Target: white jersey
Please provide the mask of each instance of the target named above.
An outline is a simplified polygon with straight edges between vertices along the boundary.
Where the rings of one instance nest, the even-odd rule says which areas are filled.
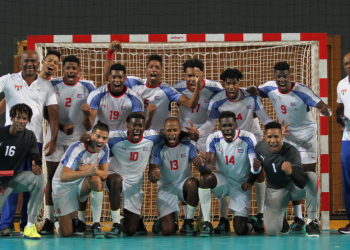
[[[64,193],[70,190],[82,180],[78,179],[74,181],[68,182],[62,182],[60,176],[61,178],[61,173],[64,166],[69,168],[74,171],[79,167],[83,165],[91,164],[95,164],[97,165],[107,163],[109,162],[109,148],[107,144],[99,153],[91,153],[87,148],[85,144],[80,142],[75,142],[69,147],[63,156],[54,175],[52,184],[53,188],[53,195],[59,195]]]
[[[162,175],[162,178],[157,182],[158,186],[169,185],[180,183],[186,178],[192,176],[191,160],[198,156],[195,145],[189,138],[185,137],[175,146],[172,147],[165,144],[164,140],[158,143],[153,147],[149,163],[152,164],[159,165],[160,174]]]
[[[344,106],[344,116],[350,118],[350,87],[349,77],[347,76],[339,82],[337,88],[337,103],[342,103]],[[344,129],[343,134],[342,140],[350,140],[350,119],[348,120],[344,121],[346,125]]]
[[[275,81],[269,81],[259,87],[261,97],[265,98],[269,98],[273,106],[280,123],[284,119],[284,124],[290,124],[288,128],[290,128],[289,135],[284,135],[284,138],[293,142],[308,138],[316,132],[317,128],[317,123],[313,120],[310,106],[315,107],[321,100],[311,89],[304,85],[296,82],[288,93],[281,93]]]
[[[210,118],[217,119],[220,113],[224,111],[230,111],[235,113],[236,117],[237,129],[242,129],[250,132],[256,135],[261,134],[260,126],[257,126],[256,121],[254,118],[254,113],[264,108],[262,104],[261,99],[257,96],[251,96],[249,93],[242,89],[239,89],[239,98],[235,101],[230,100],[227,96],[226,90],[215,95],[211,100],[208,107],[207,114]]]
[[[197,107],[193,109],[188,108],[182,105],[179,106],[178,117],[180,121],[180,125],[182,130],[186,131],[185,126],[190,127],[190,119],[198,130],[208,119],[207,111],[209,103],[212,97],[216,94],[224,90],[220,83],[211,80],[203,79],[204,83],[203,87],[200,93],[200,98]],[[173,86],[179,92],[189,98],[191,98],[194,92],[190,91],[187,86],[187,81],[180,81]],[[211,133],[215,130],[215,124],[213,128],[210,132]]]
[[[95,88],[92,81],[82,80],[79,79],[74,85],[69,85],[64,82],[63,77],[59,77],[51,80],[50,81],[55,91],[55,95],[57,100],[58,106],[59,120],[60,124],[66,125],[70,124],[74,124],[73,133],[70,135],[66,135],[63,131],[58,131],[58,136],[56,145],[62,145],[67,146],[71,144],[72,142],[79,141],[80,136],[86,131],[82,123],[83,117],[83,112],[81,111],[81,107],[87,100],[88,96]],[[49,141],[51,137],[51,129],[49,125],[48,127],[46,141]]]
[[[216,154],[216,166],[217,172],[229,178],[238,182],[242,183],[246,182],[248,178],[251,171],[251,160],[256,157],[254,148],[257,143],[255,137],[252,133],[242,130],[235,130],[235,135],[233,140],[231,143],[227,143],[224,138],[221,131],[214,132],[208,137],[206,145],[206,152],[212,152]]]
[[[171,102],[177,102],[181,96],[176,90],[165,83],[161,83],[156,87],[148,87],[146,83],[148,79],[143,79],[135,77],[128,77],[125,83],[126,86],[130,88],[138,94],[142,99],[144,103],[144,107],[147,108],[150,103],[151,103],[158,107],[152,120],[152,124],[151,129],[161,129],[164,127],[164,123],[167,118],[170,117],[171,107]],[[147,115],[147,112],[144,114]]]
[[[122,95],[118,96],[114,96],[109,89],[109,84],[100,87],[93,91],[89,96],[87,102],[91,107],[93,109],[98,110],[97,116],[95,120],[95,125],[99,119],[104,123],[108,125],[110,129],[126,129],[127,127],[126,119],[131,113],[140,112],[144,111],[143,107],[142,100],[134,91],[127,87]]]
[[[12,123],[9,113],[11,107],[15,105],[20,103],[24,103],[31,107],[33,114],[31,121],[27,124],[26,128],[33,131],[35,133],[38,143],[43,143],[43,127],[42,129],[43,115],[44,107],[52,105],[57,105],[57,101],[51,83],[37,74],[37,78],[29,87],[26,82],[22,76],[22,70],[21,72],[12,74],[8,74],[0,78],[0,93],[3,92],[5,93],[6,101],[6,121],[5,125],[11,125]]]
[[[109,134],[109,139],[108,144],[110,149],[113,154],[109,167],[109,174],[116,173],[120,174],[123,178],[123,181],[129,184],[134,184],[138,182],[143,179],[143,173],[145,170],[148,163],[151,152],[154,145],[164,138],[163,132],[156,130],[147,130],[143,133],[143,137],[138,143],[134,143],[129,140],[127,130],[112,130]]]

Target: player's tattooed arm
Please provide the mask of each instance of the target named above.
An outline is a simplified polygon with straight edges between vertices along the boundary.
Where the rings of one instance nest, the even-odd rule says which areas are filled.
[[[146,130],[150,128],[152,124],[152,120],[156,111],[157,107],[153,104],[149,104],[147,108],[147,118],[145,124],[146,122]]]
[[[332,111],[329,105],[325,104],[323,101],[321,101],[317,103],[316,108],[319,109],[320,113],[323,115],[327,117],[331,117],[332,113]]]
[[[83,119],[82,123],[84,127],[87,131],[91,130],[95,121],[95,119],[97,115],[98,110],[92,109],[88,103],[84,103],[81,108],[81,109],[83,113]]]
[[[192,96],[189,98],[184,95],[181,96],[178,101],[178,104],[186,107],[191,109],[195,109],[197,107],[199,99],[200,99],[200,84],[203,78],[204,73],[202,72],[204,71],[196,70],[195,69],[196,81],[196,87]]]
[[[148,178],[152,183],[156,183],[158,181],[162,178],[162,175],[160,174],[159,165],[153,164],[149,164],[149,167]]]
[[[51,132],[51,139],[46,145],[44,149],[44,151],[48,150],[47,151],[45,154],[45,156],[49,156],[53,154],[55,150],[57,140],[57,136],[59,128],[59,116],[57,108],[57,105],[51,105],[47,107]]]
[[[114,53],[122,48],[122,46],[120,42],[116,40],[115,40],[111,42],[108,48],[106,56],[106,60],[104,62],[103,77],[104,81],[108,81],[108,77],[110,73],[110,67],[113,65],[114,61]]]
[[[0,115],[4,113],[6,110],[6,97],[4,98],[0,101]]]
[[[336,120],[337,124],[342,131],[345,127],[345,120],[346,122],[349,118],[344,116],[344,104],[342,103],[337,103],[336,116]]]
[[[74,171],[71,169],[65,166],[63,166],[60,178],[62,182],[71,182],[76,180],[79,179],[90,176],[94,176],[97,174],[98,168],[96,164],[88,164],[90,165],[86,165],[86,167],[84,170],[80,171]]]
[[[181,135],[187,136],[188,137],[192,140],[197,142],[199,138],[200,133],[199,133],[198,129],[194,126],[193,122],[190,119],[189,123],[190,122],[191,127],[189,127],[185,126],[185,127],[187,131],[187,133],[183,131],[181,131]]]

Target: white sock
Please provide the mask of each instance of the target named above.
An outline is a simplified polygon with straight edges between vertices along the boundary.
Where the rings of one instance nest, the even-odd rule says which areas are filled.
[[[258,213],[264,213],[264,204],[266,188],[266,183],[265,181],[261,183],[259,183],[255,182],[255,191],[257,203],[258,211]]]
[[[32,225],[34,224],[28,221],[26,226],[27,228],[31,226]]]
[[[54,226],[55,228],[57,233],[60,235],[59,232],[59,222],[57,221],[54,222]]]
[[[308,217],[307,224],[308,224],[312,221],[316,219],[317,219],[317,212],[308,212]]]
[[[299,205],[293,205],[294,213],[295,217],[297,217],[301,219],[303,219],[302,211],[302,207],[300,203]]]
[[[206,221],[210,222],[211,208],[211,190],[209,189],[203,189],[199,188],[199,197],[201,204],[202,211],[204,219],[204,221]]]
[[[53,219],[54,206],[52,205],[45,205],[44,214],[44,218],[46,218],[52,222],[53,222],[54,218]]]
[[[116,210],[112,210],[110,211],[113,222],[113,223],[117,223],[120,224],[120,209]]]
[[[84,223],[86,223],[85,214],[86,216],[86,211],[78,211],[78,219]]]
[[[249,231],[247,232],[251,232],[253,229],[253,225],[251,223],[247,223],[247,224]]]
[[[71,217],[73,220],[76,216],[76,211],[75,211],[71,213]]]
[[[193,219],[194,217],[194,215],[197,209],[197,207],[192,207],[194,206],[187,205],[187,211],[186,215],[187,213],[186,218],[189,219]]]
[[[184,204],[183,202],[182,206],[184,213],[184,214],[187,219],[186,215],[187,217],[187,204]]]
[[[227,218],[229,203],[229,197],[227,196],[225,197],[224,197],[220,199],[219,200],[220,213],[220,217]]]
[[[99,223],[100,221],[102,211],[103,195],[103,191],[99,192],[91,191],[91,209],[93,217],[93,223]]]

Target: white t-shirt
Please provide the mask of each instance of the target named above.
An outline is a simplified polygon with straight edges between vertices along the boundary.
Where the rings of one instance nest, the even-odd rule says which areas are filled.
[[[337,88],[337,103],[342,103],[344,106],[344,116],[350,118],[350,88],[349,77],[347,76],[339,82]],[[346,125],[344,130],[343,131],[343,135],[342,140],[350,140],[350,120],[346,120],[348,121],[344,121]]]
[[[144,103],[144,108],[147,108],[150,103],[151,103],[158,107],[152,120],[152,124],[151,129],[161,129],[164,127],[164,123],[167,118],[170,117],[171,109],[171,102],[177,102],[181,96],[181,94],[167,84],[165,83],[161,83],[156,87],[148,87],[146,83],[147,79],[143,79],[136,77],[128,77],[126,81],[125,85],[130,88],[138,94],[142,99]],[[146,117],[148,112],[145,112]]]
[[[100,120],[109,126],[110,130],[115,129],[127,129],[126,119],[131,113],[140,112],[144,111],[143,107],[142,100],[134,91],[127,87],[122,95],[118,96],[113,96],[109,89],[109,84],[101,86],[92,92],[87,99],[87,103],[91,106],[92,109],[98,110],[98,112],[95,121],[95,125],[99,119]]]
[[[198,156],[195,145],[189,138],[185,137],[175,146],[172,147],[165,144],[164,140],[158,143],[153,147],[149,163],[152,164],[159,165],[160,174],[162,175],[162,178],[157,182],[158,186],[170,185],[180,183],[186,178],[192,176],[192,172],[191,163],[192,159]]]
[[[60,131],[58,133],[57,145],[62,145],[67,146],[76,141],[79,141],[80,136],[86,131],[82,123],[83,117],[83,113],[81,110],[81,106],[86,102],[89,95],[95,88],[92,81],[84,80],[79,79],[75,85],[69,85],[64,82],[63,77],[59,77],[51,80],[52,86],[54,87],[56,99],[58,104],[59,122],[64,125],[73,124],[77,126],[73,128],[73,133],[70,135],[66,135],[64,132]],[[49,125],[47,132],[46,141],[49,141],[51,137],[51,129]]]
[[[281,93],[275,81],[269,81],[259,87],[261,97],[265,98],[269,98],[273,106],[279,121],[285,120],[284,124],[290,123],[289,128],[290,128],[289,135],[284,135],[285,139],[296,142],[309,137],[315,133],[317,129],[317,123],[313,120],[310,106],[315,107],[321,100],[311,89],[304,85],[296,82],[288,93]]]
[[[11,107],[15,105],[20,103],[24,103],[31,107],[33,114],[31,121],[27,124],[26,128],[33,131],[35,133],[38,143],[43,143],[43,127],[42,127],[44,107],[52,105],[57,105],[57,101],[55,95],[54,89],[51,83],[37,74],[37,78],[29,87],[26,82],[22,76],[22,71],[18,73],[9,74],[5,75],[0,78],[0,92],[5,92],[6,102],[6,125],[11,125],[12,123],[9,113]]]

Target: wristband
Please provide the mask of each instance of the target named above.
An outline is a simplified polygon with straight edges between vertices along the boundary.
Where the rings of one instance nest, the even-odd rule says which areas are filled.
[[[110,51],[112,50],[107,49],[106,59],[113,60],[114,59],[114,55],[115,51]]]
[[[208,167],[207,166],[205,162],[203,167],[199,167],[200,170],[204,170]]]

